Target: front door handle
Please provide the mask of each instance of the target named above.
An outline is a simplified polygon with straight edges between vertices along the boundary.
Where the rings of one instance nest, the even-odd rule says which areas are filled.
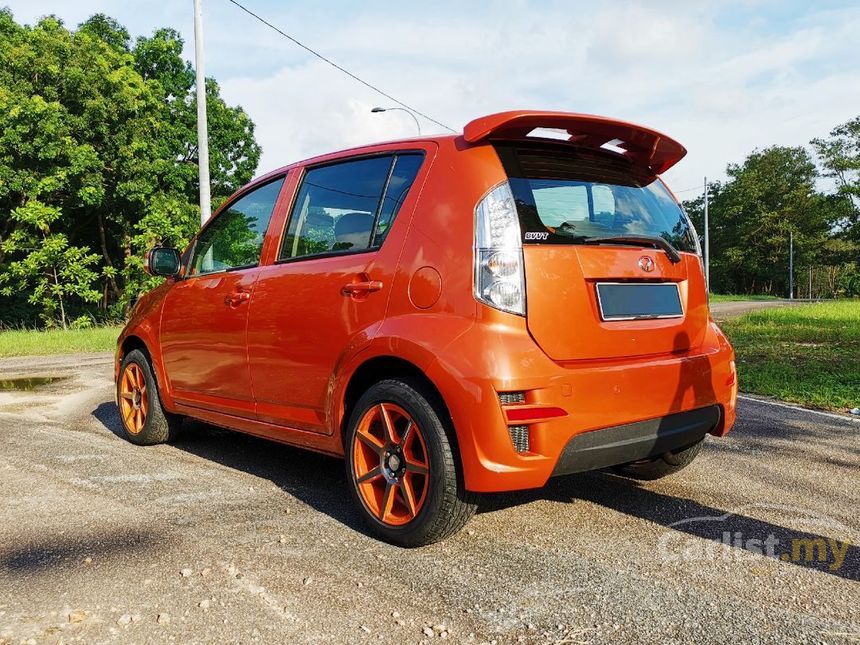
[[[250,300],[251,294],[245,291],[237,291],[225,297],[225,305],[232,307],[237,307],[242,303]]]
[[[343,295],[349,295],[354,297],[358,296],[362,296],[372,292],[379,291],[384,287],[382,281],[374,280],[370,281],[365,281],[350,283],[343,286],[342,291]]]

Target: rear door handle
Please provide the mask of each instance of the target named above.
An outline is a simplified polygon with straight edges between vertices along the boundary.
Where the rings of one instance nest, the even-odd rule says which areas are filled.
[[[242,303],[250,300],[251,294],[245,291],[238,291],[225,297],[225,303],[227,306],[236,307]]]
[[[343,286],[342,291],[343,295],[358,296],[381,290],[383,287],[382,281],[374,280],[376,281],[360,281],[362,282],[349,283]]]

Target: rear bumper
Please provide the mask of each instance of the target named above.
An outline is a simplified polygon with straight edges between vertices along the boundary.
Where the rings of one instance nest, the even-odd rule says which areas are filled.
[[[610,361],[553,362],[531,338],[522,319],[499,322],[478,322],[441,351],[425,372],[438,387],[450,411],[456,433],[466,489],[479,493],[542,487],[552,475],[606,467],[645,458],[669,445],[669,450],[693,443],[707,433],[722,437],[734,425],[737,385],[733,370],[734,352],[717,325],[710,323],[704,343],[695,350],[656,357],[642,357]],[[529,446],[526,452],[516,451],[508,427],[526,425]],[[498,395],[502,392],[525,392],[525,404],[502,406]]]
[[[668,415],[664,417],[631,423],[575,435],[568,441],[556,463],[552,475],[556,476],[598,469],[653,457],[697,443],[717,426],[722,414],[720,405],[706,407]]]

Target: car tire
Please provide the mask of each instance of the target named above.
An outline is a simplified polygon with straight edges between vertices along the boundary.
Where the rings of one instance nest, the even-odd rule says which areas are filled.
[[[117,384],[117,399],[123,433],[127,440],[138,445],[152,445],[168,442],[174,439],[181,427],[184,418],[165,411],[162,407],[157,383],[148,357],[143,351],[135,349],[129,352],[123,359]]]
[[[432,389],[418,379],[386,379],[370,387],[360,398],[353,409],[348,423],[345,450],[346,469],[350,490],[357,507],[372,533],[387,542],[404,547],[418,547],[442,540],[458,532],[476,512],[478,496],[465,490],[455,449],[456,444],[450,419],[440,399]]]
[[[676,473],[688,466],[699,453],[704,445],[704,436],[701,440],[687,447],[665,453],[651,460],[634,462],[613,468],[617,473],[630,478],[641,480],[656,480]]]

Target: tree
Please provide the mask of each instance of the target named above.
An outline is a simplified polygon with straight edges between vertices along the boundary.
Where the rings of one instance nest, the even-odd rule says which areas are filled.
[[[822,245],[829,237],[835,214],[831,202],[816,190],[817,168],[805,148],[774,146],[751,153],[742,164],[730,164],[727,168],[728,181],[711,185],[709,195],[710,219],[711,275],[712,292],[767,293],[788,294],[788,277],[789,235],[794,234],[796,265],[811,264],[820,253]],[[695,222],[701,225],[702,197],[685,203]]]
[[[196,201],[199,189],[197,167],[197,147],[195,74],[191,64],[181,58],[184,42],[178,33],[171,29],[159,29],[151,38],[139,37],[133,51],[136,69],[159,97],[161,105],[160,124],[163,128],[158,141],[161,159],[172,161],[163,167],[165,181],[173,188],[183,191],[191,199]],[[206,83],[212,193],[217,198],[225,198],[252,178],[258,164],[261,150],[254,138],[254,124],[241,107],[228,107],[220,96],[220,89],[215,79],[207,79]]]
[[[142,273],[142,254],[155,243],[183,247],[199,227],[196,116],[193,68],[181,57],[183,42],[176,31],[163,29],[133,42],[127,30],[113,19],[99,13],[71,31],[50,15],[33,26],[17,25],[8,9],[0,11],[0,272],[5,285],[0,296],[0,325],[17,323],[21,316],[38,315],[47,323],[55,318],[64,323],[67,309],[105,316],[121,315],[135,296],[154,282]],[[230,194],[253,177],[260,155],[252,121],[241,108],[226,105],[213,78],[207,80],[213,189],[216,199]],[[52,287],[53,299],[46,299],[36,280],[46,267],[57,267],[57,278],[70,280],[70,289]],[[23,285],[43,295],[27,294],[31,309],[25,312],[12,284]],[[94,310],[93,293],[98,293],[99,312]],[[50,239],[51,257],[41,254]]]
[[[67,301],[71,298],[76,298],[84,302],[96,302],[101,294],[91,286],[99,275],[92,268],[99,258],[97,254],[90,253],[84,248],[70,245],[65,234],[52,232],[51,227],[62,215],[58,208],[48,206],[34,199],[13,211],[12,218],[23,225],[3,242],[5,252],[23,251],[22,258],[11,262],[6,271],[0,275],[0,293],[11,296],[18,288],[30,291],[28,299],[31,304],[40,308],[45,323],[49,326],[53,324],[59,314],[59,321],[64,329],[68,328],[69,316]]]
[[[825,175],[834,179],[837,185],[837,196],[844,198],[843,215],[838,224],[839,230],[845,233],[848,238],[860,243],[860,115],[851,120],[834,128],[827,139],[816,138],[811,142],[823,167]]]

